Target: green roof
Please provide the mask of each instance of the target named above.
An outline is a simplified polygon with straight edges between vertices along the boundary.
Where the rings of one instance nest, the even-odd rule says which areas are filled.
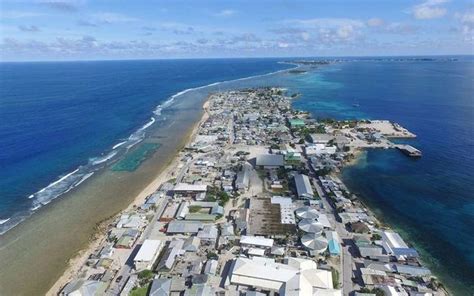
[[[214,221],[216,216],[215,215],[199,213],[190,213],[186,215],[185,220],[189,220],[204,221]]]
[[[304,120],[300,119],[290,119],[289,122],[291,126],[304,126],[305,124]]]
[[[301,159],[301,155],[297,154],[296,155],[293,153],[287,153],[285,157],[285,160],[290,161],[300,161]]]

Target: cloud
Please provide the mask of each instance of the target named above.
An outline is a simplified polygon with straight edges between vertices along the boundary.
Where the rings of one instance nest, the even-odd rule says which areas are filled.
[[[312,19],[296,19],[284,21],[284,24],[291,26],[286,29],[278,29],[273,31],[273,33],[286,35],[285,40],[289,41],[292,35],[295,40],[300,40],[308,42],[313,42],[311,36],[314,35],[318,41],[329,44],[350,42],[357,39],[362,35],[362,31],[366,26],[365,22],[356,19],[342,18],[314,18]]]
[[[196,42],[200,44],[205,44],[209,43],[209,40],[204,38],[199,38],[201,39],[197,39]]]
[[[261,40],[261,38],[257,37],[255,34],[251,33],[246,33],[239,35],[235,36],[231,39],[233,43],[245,42],[249,43],[250,42],[260,42]]]
[[[44,15],[41,13],[25,11],[9,10],[7,11],[2,11],[1,13],[1,17],[4,19],[14,19],[27,18],[40,16]]]
[[[406,23],[394,22],[386,22],[385,20],[378,18],[371,18],[366,22],[369,29],[373,32],[385,34],[402,34],[400,35],[415,33],[419,28],[411,24]]]
[[[96,13],[89,16],[84,19],[78,20],[77,25],[81,26],[90,27],[97,27],[100,25],[106,25],[110,24],[119,23],[134,22],[139,20],[139,19],[121,14],[110,12],[103,12],[99,13]]]
[[[81,26],[90,27],[96,27],[99,26],[95,23],[91,21],[87,20],[78,20],[77,23],[77,25]]]
[[[456,19],[460,22],[461,27],[459,31],[463,34],[464,38],[465,41],[472,42],[474,41],[474,10],[470,10],[470,11],[455,14]]]
[[[78,9],[79,2],[74,0],[41,0],[39,3],[44,6],[60,11],[67,12],[76,12]]]
[[[235,10],[229,9],[225,9],[220,11],[219,12],[214,14],[215,16],[222,17],[228,17],[236,14],[238,12]]]
[[[103,12],[101,13],[97,13],[92,15],[92,19],[99,23],[108,24],[126,22],[133,22],[139,20],[136,18],[127,16],[122,14],[110,12]]]
[[[288,20],[284,23],[291,23],[300,25],[306,27],[322,27],[326,28],[333,27],[339,27],[349,25],[355,27],[363,27],[365,26],[364,22],[356,19],[342,18],[315,18],[311,19],[304,19]]]
[[[40,30],[37,26],[33,25],[27,26],[22,25],[18,26],[18,28],[20,31],[27,32],[39,32]]]
[[[444,4],[450,0],[428,0],[424,2],[415,6],[411,9],[411,12],[416,19],[422,20],[433,19],[442,17],[447,14],[447,9],[442,6]]]
[[[367,21],[367,25],[370,27],[380,27],[385,25],[385,21],[383,19],[377,18],[372,18]]]
[[[144,31],[151,32],[153,32],[157,30],[155,27],[145,26],[144,25],[141,29]]]
[[[305,29],[293,27],[282,27],[278,28],[270,29],[269,31],[275,34],[281,35],[294,34],[298,34],[305,33],[306,31]]]
[[[162,23],[160,26],[161,29],[165,31],[172,32],[173,34],[180,35],[187,35],[194,34],[198,33],[193,26],[190,26],[185,24],[179,23],[169,22],[167,23]]]

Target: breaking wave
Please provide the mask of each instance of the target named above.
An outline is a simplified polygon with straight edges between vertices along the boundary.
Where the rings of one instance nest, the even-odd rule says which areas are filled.
[[[31,194],[27,198],[33,200],[29,211],[18,212],[9,217],[4,218],[0,217],[0,236],[23,221],[30,216],[37,210],[46,205],[55,199],[75,188],[91,177],[94,173],[115,160],[118,156],[122,155],[131,148],[145,139],[146,135],[146,130],[153,125],[162,114],[162,111],[173,103],[175,99],[189,92],[216,86],[223,83],[241,81],[272,75],[290,70],[291,69],[284,69],[278,71],[231,80],[215,82],[207,85],[186,89],[171,96],[167,100],[156,107],[150,120],[130,135],[127,139],[115,144],[110,151],[101,156],[90,158],[87,164],[79,167],[73,171],[65,175],[61,176],[55,181],[35,193]]]

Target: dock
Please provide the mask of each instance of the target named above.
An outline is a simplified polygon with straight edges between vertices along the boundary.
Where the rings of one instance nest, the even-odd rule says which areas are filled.
[[[403,144],[397,145],[394,146],[408,156],[413,157],[421,157],[422,155],[421,151],[417,149],[410,145]]]

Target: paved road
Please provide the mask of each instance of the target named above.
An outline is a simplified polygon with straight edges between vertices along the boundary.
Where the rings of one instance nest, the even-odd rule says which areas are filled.
[[[341,278],[343,295],[346,296],[350,294],[354,289],[354,283],[352,282],[353,272],[353,260],[352,256],[349,251],[349,245],[342,245],[341,260],[341,266],[340,270],[342,271]],[[324,193],[321,197],[322,202],[326,212],[332,216],[330,220],[334,223],[336,231],[340,237],[341,241],[346,241],[352,239],[352,234],[346,230],[345,226],[340,222],[335,219],[336,214],[334,210],[330,205]],[[319,195],[322,190],[320,187],[317,179],[313,177],[313,182],[316,187]]]
[[[168,197],[163,197],[165,198],[160,198],[157,205],[157,209],[151,221],[145,228],[139,239],[137,241],[130,255],[125,263],[119,271],[117,272],[116,277],[122,276],[122,278],[117,284],[114,280],[107,292],[107,296],[112,296],[119,295],[125,284],[126,284],[127,280],[133,271],[133,259],[138,251],[138,246],[142,244],[144,240],[148,238],[157,220],[163,211],[169,199]]]

